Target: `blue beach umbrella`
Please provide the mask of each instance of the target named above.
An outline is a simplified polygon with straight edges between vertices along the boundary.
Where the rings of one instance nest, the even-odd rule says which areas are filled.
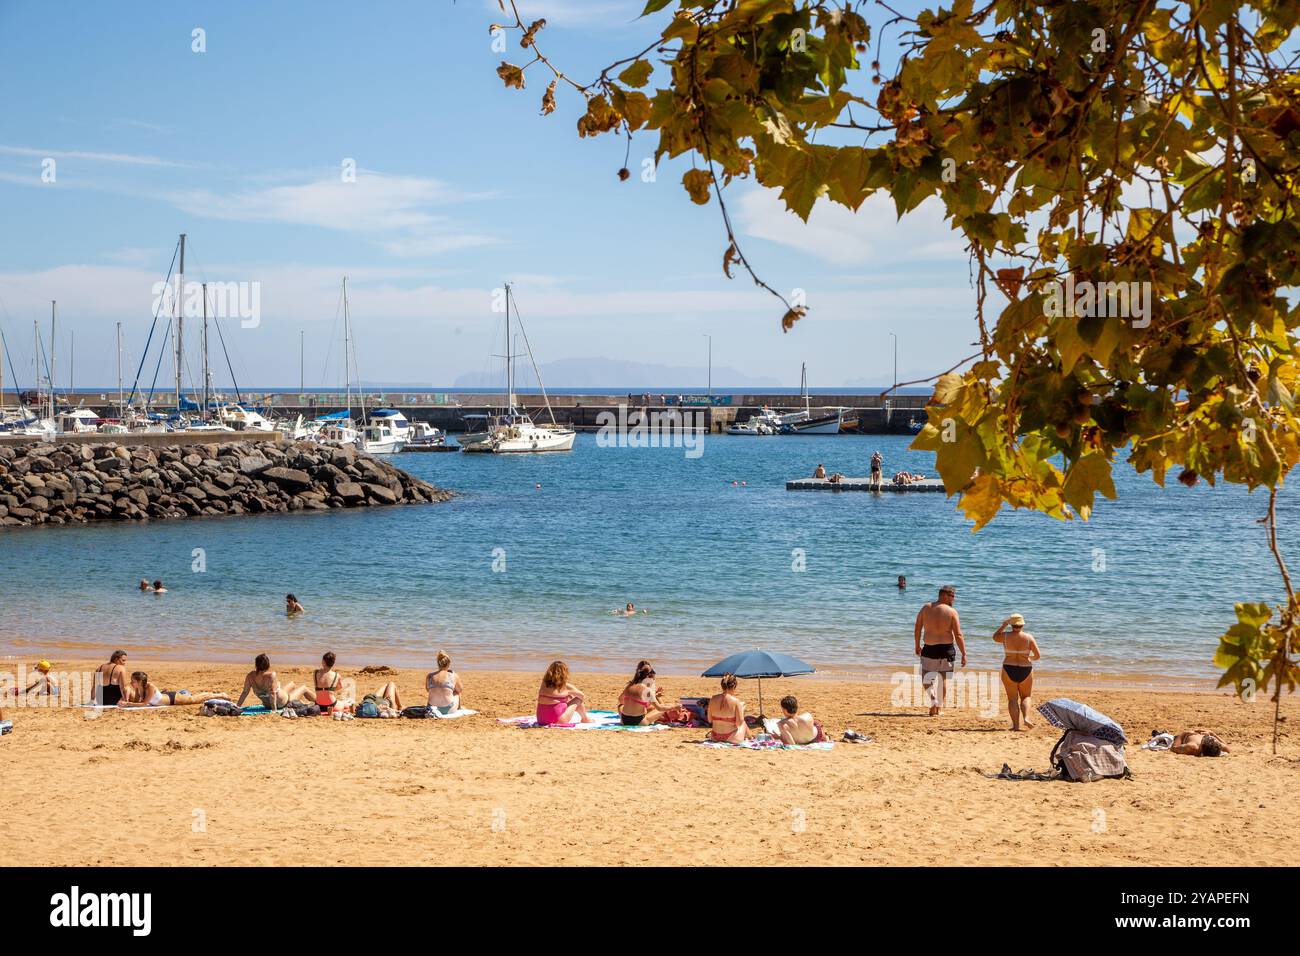
[[[749,679],[754,678],[759,680],[759,694],[760,718],[763,714],[761,680],[765,678],[784,677],[810,674],[815,672],[815,668],[807,663],[787,655],[759,650],[751,650],[734,654],[714,665],[703,673],[702,677],[720,677],[729,673],[741,678]]]
[[[1069,699],[1058,698],[1039,705],[1037,709],[1052,725],[1064,730],[1076,730],[1123,746],[1128,740],[1121,726],[1114,720],[1086,705]]]

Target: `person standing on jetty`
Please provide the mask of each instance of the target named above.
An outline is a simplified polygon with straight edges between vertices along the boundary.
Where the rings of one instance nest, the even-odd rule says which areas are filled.
[[[873,453],[870,464],[871,476],[871,484],[875,487],[880,487],[882,483],[883,457],[878,450]]]
[[[946,584],[939,589],[937,600],[923,606],[916,618],[914,629],[915,653],[921,657],[922,684],[930,689],[930,717],[939,716],[945,692],[945,675],[951,674],[959,650],[961,666],[966,666],[967,656],[958,613],[953,606],[955,599],[955,586]]]

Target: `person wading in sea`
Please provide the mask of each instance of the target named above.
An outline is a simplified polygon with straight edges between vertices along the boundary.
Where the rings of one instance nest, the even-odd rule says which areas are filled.
[[[945,675],[951,674],[959,650],[961,667],[967,664],[966,648],[958,614],[953,606],[955,599],[955,586],[945,584],[939,591],[937,600],[923,606],[917,616],[914,628],[915,653],[921,657],[922,683],[929,688],[931,704],[929,713],[932,717],[940,714],[945,692]]]

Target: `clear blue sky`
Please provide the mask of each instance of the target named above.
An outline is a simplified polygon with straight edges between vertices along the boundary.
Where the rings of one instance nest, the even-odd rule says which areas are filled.
[[[122,321],[132,370],[149,332],[154,286],[166,274],[178,232],[189,234],[188,280],[260,283],[261,325],[224,328],[243,384],[296,384],[299,332],[305,329],[308,385],[341,382],[337,320],[340,278],[347,274],[362,374],[367,380],[447,385],[459,374],[485,371],[501,343],[491,290],[512,279],[538,361],[599,358],[703,368],[708,332],[716,365],[794,385],[806,360],[812,385],[885,384],[893,377],[891,331],[899,336],[901,378],[933,373],[966,354],[974,336],[966,260],[958,242],[930,209],[895,225],[892,204],[872,201],[856,216],[828,206],[803,227],[754,183],[737,183],[729,192],[747,252],[773,286],[806,290],[811,315],[787,336],[779,330],[780,305],[740,277],[729,282],[718,268],[725,243],[716,206],[694,207],[679,185],[682,164],[664,164],[653,183],[640,181],[640,161],[654,150],[648,135],[633,142],[630,182],[618,182],[624,141],[576,138],[577,97],[562,94],[555,115],[537,115],[545,80],[534,68],[524,93],[504,89],[494,70],[500,60],[526,61],[514,38],[505,54],[493,50],[488,24],[502,19],[494,0],[346,2],[167,2],[99,3],[0,0],[0,76],[6,96],[0,120],[0,316],[21,383],[30,388],[33,318],[48,332],[49,300],[59,299],[61,354],[75,332],[76,385],[108,385],[115,380],[114,325]],[[636,21],[642,0],[520,0],[524,18],[545,17],[547,53],[580,79],[643,45],[652,24]],[[193,29],[206,31],[206,53],[191,52]],[[357,182],[341,182],[341,164],[355,159]],[[46,159],[54,159],[55,182],[41,182]]]

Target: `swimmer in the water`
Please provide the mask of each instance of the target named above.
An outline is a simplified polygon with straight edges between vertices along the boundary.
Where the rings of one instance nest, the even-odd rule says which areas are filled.
[[[152,587],[152,592],[155,594],[160,594],[167,593],[167,590],[164,586],[162,580],[154,580]]]
[[[613,615],[628,617],[635,616],[638,612],[633,602],[628,601],[623,610],[616,609],[612,611]],[[639,613],[648,614],[648,610],[641,609]]]
[[[293,617],[304,613],[305,609],[298,601],[295,595],[291,593],[286,595],[286,613],[288,617]]]

